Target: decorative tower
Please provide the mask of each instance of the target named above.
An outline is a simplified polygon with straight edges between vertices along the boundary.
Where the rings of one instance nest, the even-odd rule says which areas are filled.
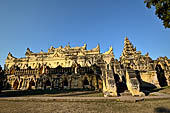
[[[141,52],[140,51],[136,51],[136,47],[134,47],[132,43],[131,43],[127,37],[125,37],[124,44],[124,46],[122,54],[120,57],[120,61],[121,65],[123,65],[124,68],[131,67],[133,65],[135,58],[136,57],[141,55]]]
[[[120,57],[124,58],[128,58],[133,56],[136,52],[136,47],[134,48],[132,43],[131,43],[127,37],[126,37],[124,41],[124,46],[122,54],[122,56]]]

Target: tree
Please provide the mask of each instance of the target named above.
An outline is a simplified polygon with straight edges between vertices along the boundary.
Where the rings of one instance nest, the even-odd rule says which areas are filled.
[[[145,0],[144,3],[146,3],[146,7],[151,8],[151,6],[154,6],[156,8],[155,15],[157,15],[159,19],[161,19],[163,22],[164,27],[166,28],[170,28],[170,0]]]

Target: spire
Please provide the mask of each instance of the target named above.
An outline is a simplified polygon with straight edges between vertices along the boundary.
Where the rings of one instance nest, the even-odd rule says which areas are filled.
[[[126,35],[125,40],[128,40],[128,37]]]
[[[70,42],[67,43],[69,44],[64,47],[66,48],[71,48],[70,43]]]
[[[128,37],[125,37],[124,44],[123,53],[122,51],[122,56],[125,56],[134,54],[135,50],[136,52],[136,47],[134,48],[133,44],[129,41]]]
[[[100,51],[100,45],[98,43],[96,48]]]

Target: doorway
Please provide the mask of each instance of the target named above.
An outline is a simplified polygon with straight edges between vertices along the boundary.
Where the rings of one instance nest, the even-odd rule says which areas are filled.
[[[64,89],[68,88],[68,82],[66,78],[65,78],[63,82],[63,85]]]
[[[83,88],[86,88],[84,89],[89,88],[89,80],[88,82],[87,77],[85,77],[83,81]]]

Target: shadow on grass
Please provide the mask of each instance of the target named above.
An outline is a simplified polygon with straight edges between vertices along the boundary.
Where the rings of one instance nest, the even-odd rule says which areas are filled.
[[[160,92],[158,91],[163,90],[169,88],[170,88],[170,87],[166,86],[164,87],[159,88],[153,87],[141,87],[141,91],[145,93],[146,97],[147,96],[151,93],[156,92]]]
[[[154,112],[157,113],[170,113],[170,109],[168,109],[164,107],[158,107],[154,109]]]
[[[47,94],[47,95],[49,94],[51,96],[57,96],[55,97],[60,96],[60,97],[67,96],[77,96],[86,95],[98,93],[97,91],[92,90],[76,89],[69,89],[61,90],[55,89],[49,90],[51,89],[42,90],[38,89],[40,90],[5,90],[1,92],[0,93],[0,97],[15,97],[28,96],[43,95]]]

